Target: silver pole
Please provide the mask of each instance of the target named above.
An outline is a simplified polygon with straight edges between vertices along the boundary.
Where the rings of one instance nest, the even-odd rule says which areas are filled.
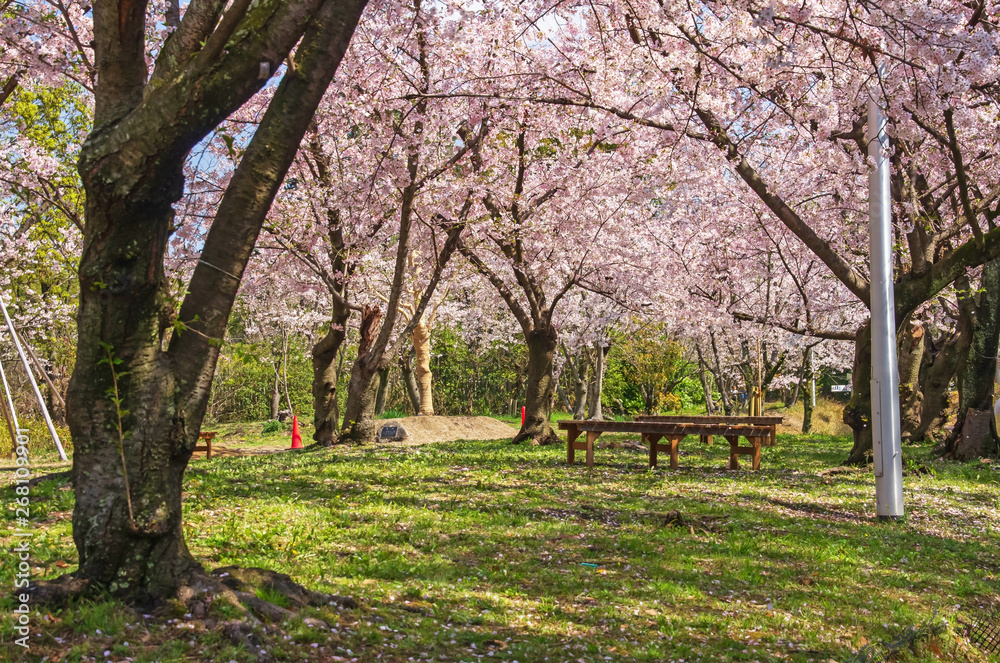
[[[815,377],[813,376],[811,380],[811,397],[812,407],[816,407],[816,386]]]
[[[28,359],[22,347],[17,334],[10,318],[5,304],[1,296],[0,299],[0,307],[9,330],[38,402],[47,426],[53,440],[57,448],[60,458],[64,461],[68,460],[53,424],[43,398],[31,369]]]
[[[19,428],[19,424],[17,418],[12,398],[12,393],[2,366],[2,361],[0,361],[0,380],[3,386],[8,406],[12,416],[15,432]]]
[[[869,211],[870,231],[872,370],[871,383],[873,447],[876,489],[876,514],[881,519],[903,518],[902,466],[899,394],[896,343],[892,257],[889,141],[886,132],[887,121],[878,102],[870,96],[868,106],[868,150],[875,167],[869,176]]]

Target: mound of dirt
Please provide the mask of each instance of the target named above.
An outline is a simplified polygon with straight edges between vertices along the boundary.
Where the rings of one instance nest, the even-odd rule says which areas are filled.
[[[418,445],[459,440],[484,440],[511,439],[517,434],[517,429],[493,418],[482,416],[421,416],[385,420],[379,422],[380,427],[400,425],[407,431],[408,436],[404,441],[388,443],[402,445]]]

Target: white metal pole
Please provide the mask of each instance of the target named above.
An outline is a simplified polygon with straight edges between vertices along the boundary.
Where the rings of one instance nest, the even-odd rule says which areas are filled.
[[[0,360],[0,382],[1,380],[4,389],[7,402],[12,417],[15,430],[19,428],[19,424],[17,418],[12,398],[12,393],[8,383],[6,377],[2,364]]]
[[[872,370],[871,383],[873,448],[876,486],[876,514],[881,519],[901,518],[904,514],[902,486],[902,463],[893,281],[889,143],[886,131],[887,121],[873,92],[868,105],[868,150],[875,167],[869,176],[869,211],[870,231]]]
[[[815,376],[813,376],[811,380],[811,397],[812,407],[816,407],[816,387]]]
[[[58,451],[60,458],[64,461],[68,460],[60,441],[32,371],[27,357],[22,347],[2,297],[0,297],[0,307],[14,343],[35,394],[44,418],[49,431]]]

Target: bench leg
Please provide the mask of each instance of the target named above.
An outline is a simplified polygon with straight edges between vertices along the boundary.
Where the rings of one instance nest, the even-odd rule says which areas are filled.
[[[776,425],[772,425],[771,427],[770,434],[770,445],[772,446],[776,445]]]
[[[738,436],[728,435],[724,437],[730,442],[730,453],[729,470],[739,470],[738,449]]]
[[[649,467],[652,468],[657,466],[657,446],[658,442],[661,438],[661,436],[652,434],[643,434],[643,438],[649,444]]]
[[[581,432],[575,427],[567,428],[567,461],[571,466],[575,461],[575,454],[574,443]]]
[[[760,465],[761,456],[762,438],[760,437],[755,437],[750,439],[753,447],[752,466],[752,470],[757,471]]]
[[[207,454],[206,459],[209,460],[212,458],[212,440],[211,438],[207,440]]]
[[[711,447],[713,443],[713,435],[701,435],[700,438],[701,443]]]
[[[674,436],[669,438],[670,446],[670,468],[676,470],[679,466],[679,443],[682,438]]]
[[[593,467],[594,461],[594,444],[601,434],[600,432],[592,431],[588,431],[586,435],[586,463],[588,467]]]

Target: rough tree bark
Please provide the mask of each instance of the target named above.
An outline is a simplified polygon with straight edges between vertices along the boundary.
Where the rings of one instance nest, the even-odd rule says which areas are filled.
[[[525,422],[512,442],[516,444],[526,441],[541,444],[558,443],[558,439],[549,424],[548,411],[554,388],[552,369],[558,342],[557,332],[550,326],[543,326],[526,334],[526,343],[528,350],[528,357],[525,399]]]
[[[965,460],[994,454],[997,449],[997,440],[994,427],[988,424],[992,418],[992,396],[1000,337],[1000,260],[994,260],[983,265],[979,291],[974,296],[971,292],[960,300],[960,305],[969,308],[968,316],[972,322],[972,331],[969,344],[961,349],[958,365],[958,377],[959,401],[958,416],[953,433],[946,442],[947,453],[958,460]]]
[[[325,335],[313,347],[311,352],[313,372],[312,389],[314,409],[314,429],[313,438],[318,444],[329,445],[335,441],[340,422],[340,415],[337,389],[340,375],[338,360],[338,356],[346,337],[348,320],[351,312],[348,308],[335,300],[332,308],[330,325]]]
[[[374,409],[375,416],[380,416],[385,413],[386,395],[389,380],[390,366],[386,366],[377,372],[378,378],[378,382],[375,396]]]
[[[414,327],[411,336],[416,358],[415,367],[420,406],[417,412],[418,416],[433,416],[432,386],[433,376],[430,366],[431,351],[430,342],[430,333],[423,316],[421,316]]]
[[[914,441],[914,434],[919,428],[921,416],[922,394],[920,377],[921,369],[925,355],[925,329],[919,322],[911,321],[910,316],[898,323],[897,346],[901,425],[901,436],[904,443]]]
[[[79,170],[86,193],[86,222],[80,267],[77,360],[68,391],[69,424],[75,444],[73,537],[80,557],[76,581],[101,585],[118,597],[141,602],[170,597],[205,573],[187,550],[181,525],[181,484],[204,415],[219,349],[239,283],[266,214],[312,116],[341,59],[365,4],[364,0],[303,0],[283,3],[236,3],[219,19],[227,3],[215,1],[190,6],[176,31],[162,46],[150,81],[146,61],[146,4],[142,2],[96,3],[93,9],[98,82],[95,91],[95,127],[80,151]],[[184,192],[183,166],[189,150],[267,82],[258,77],[263,62],[273,72],[297,44],[297,51],[222,198],[179,314],[171,310],[163,264],[175,215],[172,206]],[[120,408],[108,395],[117,389]]]
[[[413,353],[412,348],[409,351],[399,356],[399,364],[404,384],[406,388],[407,394],[414,412],[415,413],[419,412],[420,404],[420,398],[417,384],[411,364]]]
[[[851,396],[843,412],[843,420],[853,431],[854,443],[845,464],[856,465],[865,465],[871,457],[873,446],[871,423],[871,388],[870,383],[872,367],[871,344],[871,330],[870,323],[866,323],[857,333],[855,344],[855,353],[852,378],[852,389]]]
[[[928,440],[940,440],[942,430],[948,417],[950,384],[956,373],[961,353],[959,348],[969,343],[967,337],[971,332],[970,325],[963,323],[960,318],[953,333],[941,339],[936,350],[927,347],[930,343],[925,343],[926,360],[922,388],[923,396],[919,424],[913,432],[911,439],[915,442],[922,442]]]
[[[714,402],[710,380],[710,372],[705,361],[701,350],[700,345],[696,345],[696,349],[698,357],[699,373],[699,377],[705,398],[706,414],[711,415],[715,413],[716,407]]]

